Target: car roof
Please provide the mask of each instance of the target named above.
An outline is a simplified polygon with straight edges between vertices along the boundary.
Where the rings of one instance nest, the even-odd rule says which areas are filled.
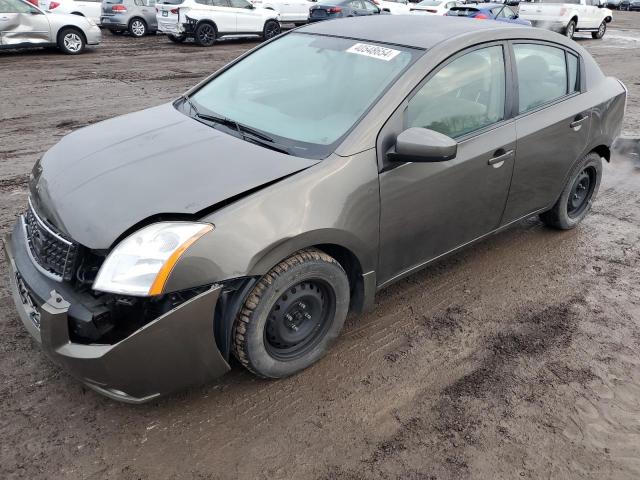
[[[485,32],[489,30],[512,29],[518,29],[519,36],[523,37],[521,29],[530,29],[531,27],[516,25],[512,23],[472,21],[464,17],[407,15],[374,15],[362,17],[355,17],[314,23],[295,30],[301,32],[335,36],[428,49],[435,45],[451,38],[474,32]]]

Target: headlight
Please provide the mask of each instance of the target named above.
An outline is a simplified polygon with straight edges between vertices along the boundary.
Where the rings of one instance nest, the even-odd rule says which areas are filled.
[[[214,229],[210,224],[191,222],[160,222],[145,227],[131,235],[118,244],[107,257],[100,269],[93,285],[93,290],[136,296],[147,296],[162,294],[167,279],[171,271],[183,253],[197,240],[206,233]]]

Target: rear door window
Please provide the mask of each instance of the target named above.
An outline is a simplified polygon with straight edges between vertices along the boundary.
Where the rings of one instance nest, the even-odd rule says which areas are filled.
[[[567,66],[565,60],[565,53],[563,49],[540,44],[515,44],[514,49],[518,78],[519,113],[523,113],[560,98],[567,94]]]

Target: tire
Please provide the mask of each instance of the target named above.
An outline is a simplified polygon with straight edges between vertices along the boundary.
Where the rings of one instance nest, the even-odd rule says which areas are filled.
[[[599,27],[597,32],[592,32],[591,35],[593,39],[601,39],[605,35],[607,27],[606,23],[607,22],[603,20]]]
[[[573,19],[567,25],[564,30],[564,32],[565,36],[571,39],[572,39],[575,33],[576,23]]]
[[[84,50],[86,45],[86,41],[83,34],[80,30],[73,28],[64,28],[58,33],[57,44],[59,49],[65,54],[74,55],[82,53]]]
[[[555,205],[548,211],[541,214],[540,218],[547,226],[558,229],[565,230],[571,229],[578,225],[587,214],[598,191],[602,176],[602,159],[597,153],[592,152],[582,159],[572,170],[567,183]]]
[[[182,43],[186,40],[186,36],[183,35],[177,36],[170,34],[167,35],[167,36],[169,40],[175,43]]]
[[[300,251],[281,262],[264,275],[249,294],[235,321],[233,329],[233,352],[238,361],[250,371],[263,378],[284,378],[305,369],[323,357],[341,330],[348,312],[350,297],[349,283],[345,271],[335,259],[321,251],[313,248]]]
[[[280,23],[275,20],[271,19],[266,21],[263,28],[263,32],[262,36],[265,41],[270,39],[280,34],[281,30]]]
[[[217,29],[213,24],[209,23],[202,23],[195,29],[195,41],[198,45],[208,47],[212,46],[216,42],[217,36]]]
[[[148,27],[145,21],[137,17],[130,20],[128,27],[128,31],[132,36],[136,38],[140,38],[144,36],[148,33]]]

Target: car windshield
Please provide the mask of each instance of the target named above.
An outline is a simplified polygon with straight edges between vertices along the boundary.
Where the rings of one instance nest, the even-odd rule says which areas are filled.
[[[440,0],[424,0],[417,4],[419,6],[439,6],[441,2]]]
[[[299,33],[292,33],[264,46],[213,79],[191,96],[190,100],[198,113],[223,117],[268,135],[294,155],[310,158],[324,158],[335,150],[336,144],[359,120],[409,64],[422,54],[422,50],[394,46],[390,47],[357,40]]]

